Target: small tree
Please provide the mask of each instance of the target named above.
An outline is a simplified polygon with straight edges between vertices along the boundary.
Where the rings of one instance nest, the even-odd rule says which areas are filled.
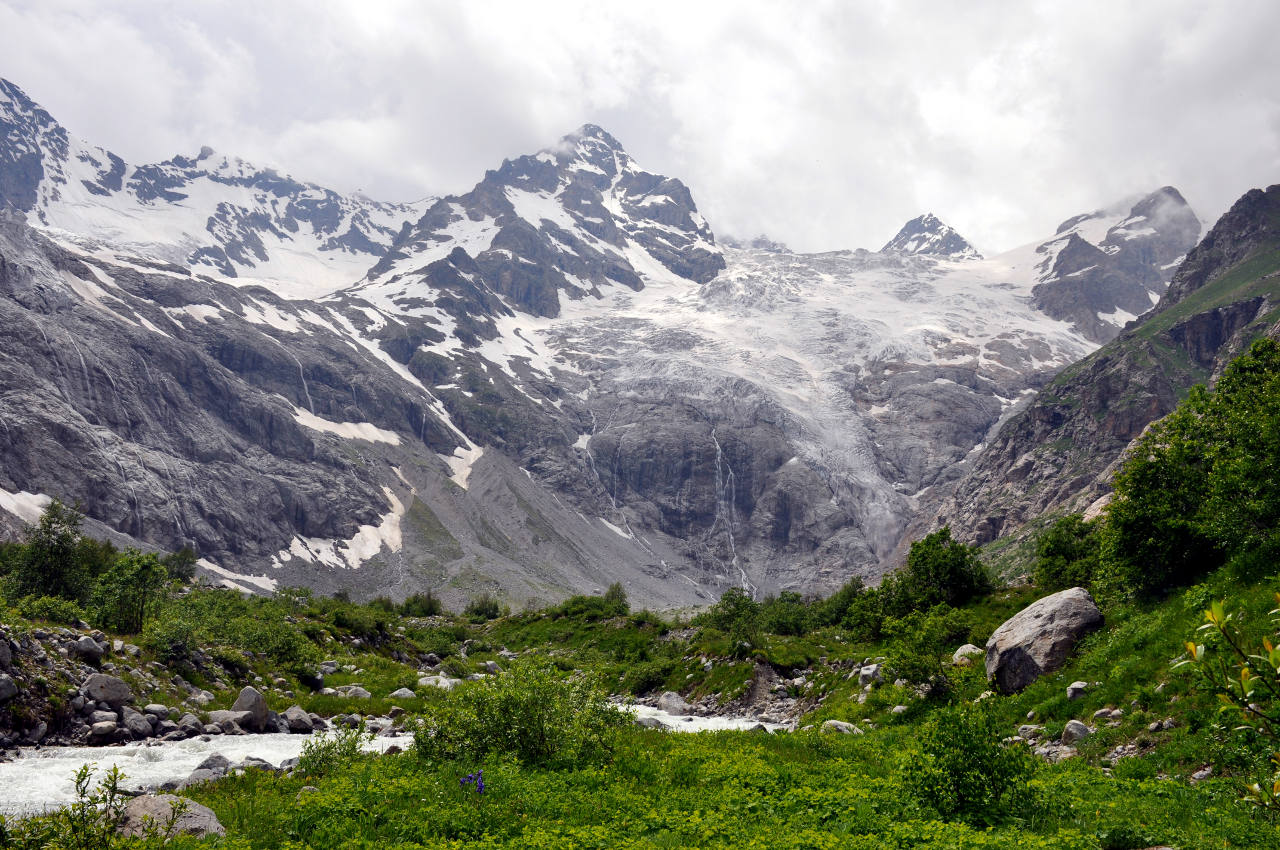
[[[747,591],[740,587],[734,586],[725,591],[718,602],[702,615],[702,623],[725,632],[730,638],[733,654],[740,655],[760,645],[760,606]]]
[[[1090,585],[1098,566],[1099,539],[1098,524],[1095,520],[1086,521],[1079,515],[1069,515],[1058,520],[1041,534],[1036,545],[1036,559],[1033,572],[1035,584],[1043,590],[1056,591],[1078,586],[1086,587]]]
[[[937,811],[944,819],[961,821],[978,826],[994,825],[1027,806],[1031,794],[1030,781],[1036,767],[1034,758],[1025,747],[1002,745],[1002,729],[992,716],[977,704],[935,711],[918,736],[920,751],[912,754],[904,767],[904,783],[908,791],[924,805]]]
[[[941,603],[957,607],[991,591],[992,584],[984,566],[978,558],[977,549],[952,539],[949,526],[912,543],[905,568],[886,577],[880,588],[885,614],[893,616],[902,616],[913,610],[926,610]]]
[[[424,593],[416,593],[407,597],[401,607],[401,613],[406,616],[419,617],[427,617],[441,615],[443,608],[440,600],[434,596],[433,591],[429,589]]]
[[[165,594],[169,574],[155,553],[144,554],[134,549],[129,549],[118,557],[113,565],[99,577],[94,589],[92,600],[96,623],[103,628],[134,635],[142,630],[147,618]]]
[[[27,538],[25,550],[13,565],[11,597],[15,598],[26,596],[54,596],[83,602],[89,594],[91,576],[78,555],[82,515],[55,498],[46,508],[36,525],[27,527]]]
[[[610,616],[624,616],[630,612],[629,602],[625,590],[620,582],[614,582],[607,588],[603,598],[606,608]]]

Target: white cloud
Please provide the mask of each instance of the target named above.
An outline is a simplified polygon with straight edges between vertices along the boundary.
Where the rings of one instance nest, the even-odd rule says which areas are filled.
[[[336,187],[398,200],[466,189],[504,158],[539,149],[585,121],[608,127],[646,167],[683,178],[718,232],[769,233],[799,248],[878,247],[908,218],[931,209],[985,249],[1004,248],[1043,235],[1065,217],[1165,183],[1178,186],[1203,216],[1215,217],[1246,189],[1280,180],[1280,54],[1271,43],[1280,26],[1280,5],[1270,2],[1023,3],[659,2],[626,5],[591,2],[236,2],[221,0],[177,5],[159,0],[0,2],[0,70],[78,134],[139,162],[194,152],[203,144]]]

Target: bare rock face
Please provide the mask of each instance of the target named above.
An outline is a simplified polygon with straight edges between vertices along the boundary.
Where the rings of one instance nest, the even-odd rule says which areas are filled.
[[[118,829],[125,836],[141,836],[145,834],[149,823],[163,831],[172,813],[175,804],[181,802],[184,808],[173,824],[172,834],[200,837],[214,835],[225,836],[225,830],[212,810],[191,800],[170,795],[147,796],[135,797],[125,808],[123,821]]]
[[[1014,693],[1022,690],[1044,673],[1059,669],[1082,637],[1102,626],[1103,617],[1091,596],[1085,589],[1077,587],[1056,593],[1038,600],[1009,619],[999,627],[986,644],[986,675],[1003,693]]]

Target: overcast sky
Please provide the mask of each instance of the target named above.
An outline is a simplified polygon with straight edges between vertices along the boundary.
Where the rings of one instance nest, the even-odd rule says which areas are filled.
[[[601,124],[646,168],[683,179],[718,234],[766,233],[801,250],[881,246],[905,220],[931,210],[990,253],[1048,235],[1062,219],[1168,183],[1180,188],[1202,218],[1215,219],[1245,190],[1280,181],[1280,3],[1274,2],[824,2],[501,2],[389,0],[278,0],[243,2],[148,0],[0,0],[0,70],[74,132],[136,163],[195,153],[202,144],[339,189],[395,201],[466,190],[504,158],[537,151],[584,122]]]

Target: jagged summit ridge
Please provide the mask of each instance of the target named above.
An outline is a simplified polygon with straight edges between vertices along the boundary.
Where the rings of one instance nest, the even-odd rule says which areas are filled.
[[[353,283],[382,255],[403,226],[421,214],[423,205],[385,204],[360,195],[348,196],[203,147],[195,157],[178,155],[157,164],[133,165],[114,153],[76,138],[12,82],[0,79],[0,206],[22,212],[31,224],[114,249],[186,267],[197,272],[244,283],[258,283],[290,297],[320,296]]]
[[[941,257],[949,259],[981,259],[982,255],[959,233],[931,213],[926,213],[906,223],[894,238],[881,249],[881,253],[888,252]]]
[[[466,194],[437,200],[414,226],[406,230],[354,291],[384,305],[390,312],[408,312],[454,324],[466,321],[454,296],[441,297],[440,279],[449,274],[446,267],[473,266],[484,287],[513,308],[548,318],[560,314],[562,295],[572,300],[600,296],[603,290],[619,285],[638,291],[650,280],[672,276],[694,283],[708,282],[724,268],[725,261],[709,225],[699,213],[688,188],[679,180],[650,172],[639,166],[616,139],[598,126],[587,124],[538,153],[506,160]]]

